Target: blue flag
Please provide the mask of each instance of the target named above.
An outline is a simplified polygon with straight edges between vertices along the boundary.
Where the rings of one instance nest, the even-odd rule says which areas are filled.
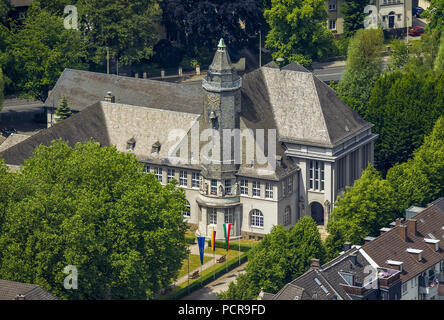
[[[201,263],[202,266],[203,264],[204,251],[205,243],[205,237],[197,237],[199,250],[200,257]]]

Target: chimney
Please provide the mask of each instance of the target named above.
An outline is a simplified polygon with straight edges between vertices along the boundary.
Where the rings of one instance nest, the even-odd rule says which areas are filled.
[[[345,252],[351,249],[352,245],[352,243],[350,242],[345,242],[344,245],[344,250]]]
[[[395,225],[397,226],[402,224],[402,219],[401,218],[397,218],[395,221]]]
[[[105,101],[108,102],[114,103],[115,101],[115,97],[112,93],[111,91],[108,91],[106,96],[105,97]]]
[[[425,238],[424,240],[428,245],[430,248],[436,252],[439,251],[439,246],[440,240],[436,239]]]
[[[22,300],[20,301],[25,300],[25,295],[21,294],[19,294],[13,299],[16,300]]]
[[[320,260],[318,259],[311,259],[311,268],[315,269],[319,269],[320,267]]]
[[[422,259],[422,254],[423,250],[418,249],[408,248],[406,251],[414,256],[417,261],[421,261]]]
[[[357,264],[357,255],[358,254],[354,253],[350,255],[350,259],[354,266],[358,265]]]
[[[415,219],[408,219],[407,221],[407,225],[408,235],[411,236],[416,236],[417,230],[417,220]]]
[[[399,225],[398,227],[398,231],[401,238],[405,243],[407,240],[407,226],[405,225]]]

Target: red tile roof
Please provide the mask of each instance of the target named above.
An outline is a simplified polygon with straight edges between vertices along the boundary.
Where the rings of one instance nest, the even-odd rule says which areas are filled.
[[[429,207],[403,223],[394,227],[389,231],[384,233],[372,241],[365,244],[362,248],[380,267],[391,267],[386,260],[393,260],[403,262],[401,277],[402,282],[406,282],[439,262],[444,260],[444,198],[440,198]],[[434,244],[426,243],[425,238],[429,238],[440,240],[439,245],[439,250],[435,252]],[[418,262],[418,255],[414,253],[409,253],[406,249],[415,249],[422,250],[422,259]],[[403,240],[403,230],[406,230],[406,241]],[[415,221],[416,219],[416,233],[413,232]]]

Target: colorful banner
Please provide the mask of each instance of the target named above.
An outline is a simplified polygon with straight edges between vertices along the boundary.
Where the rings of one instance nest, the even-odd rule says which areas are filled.
[[[200,257],[201,263],[202,266],[203,264],[204,251],[205,243],[205,237],[197,237],[199,250]]]
[[[224,230],[224,234],[227,246],[227,253],[229,249],[229,240],[231,225],[231,223],[225,223],[223,224]]]
[[[214,230],[212,230],[211,235],[211,244],[212,250],[214,253],[215,249],[215,245],[216,235],[216,231]]]

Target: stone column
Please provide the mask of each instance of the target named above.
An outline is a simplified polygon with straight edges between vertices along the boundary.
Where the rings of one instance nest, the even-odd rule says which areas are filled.
[[[196,65],[196,75],[200,75],[201,74],[200,69],[200,65]]]
[[[143,79],[147,79],[147,72],[143,72]]]
[[[161,78],[163,79],[165,76],[165,71],[163,68],[161,71]]]
[[[182,66],[179,66],[178,71],[179,78],[180,77],[182,77],[183,73]]]
[[[135,78],[139,78],[139,73],[135,73]]]

